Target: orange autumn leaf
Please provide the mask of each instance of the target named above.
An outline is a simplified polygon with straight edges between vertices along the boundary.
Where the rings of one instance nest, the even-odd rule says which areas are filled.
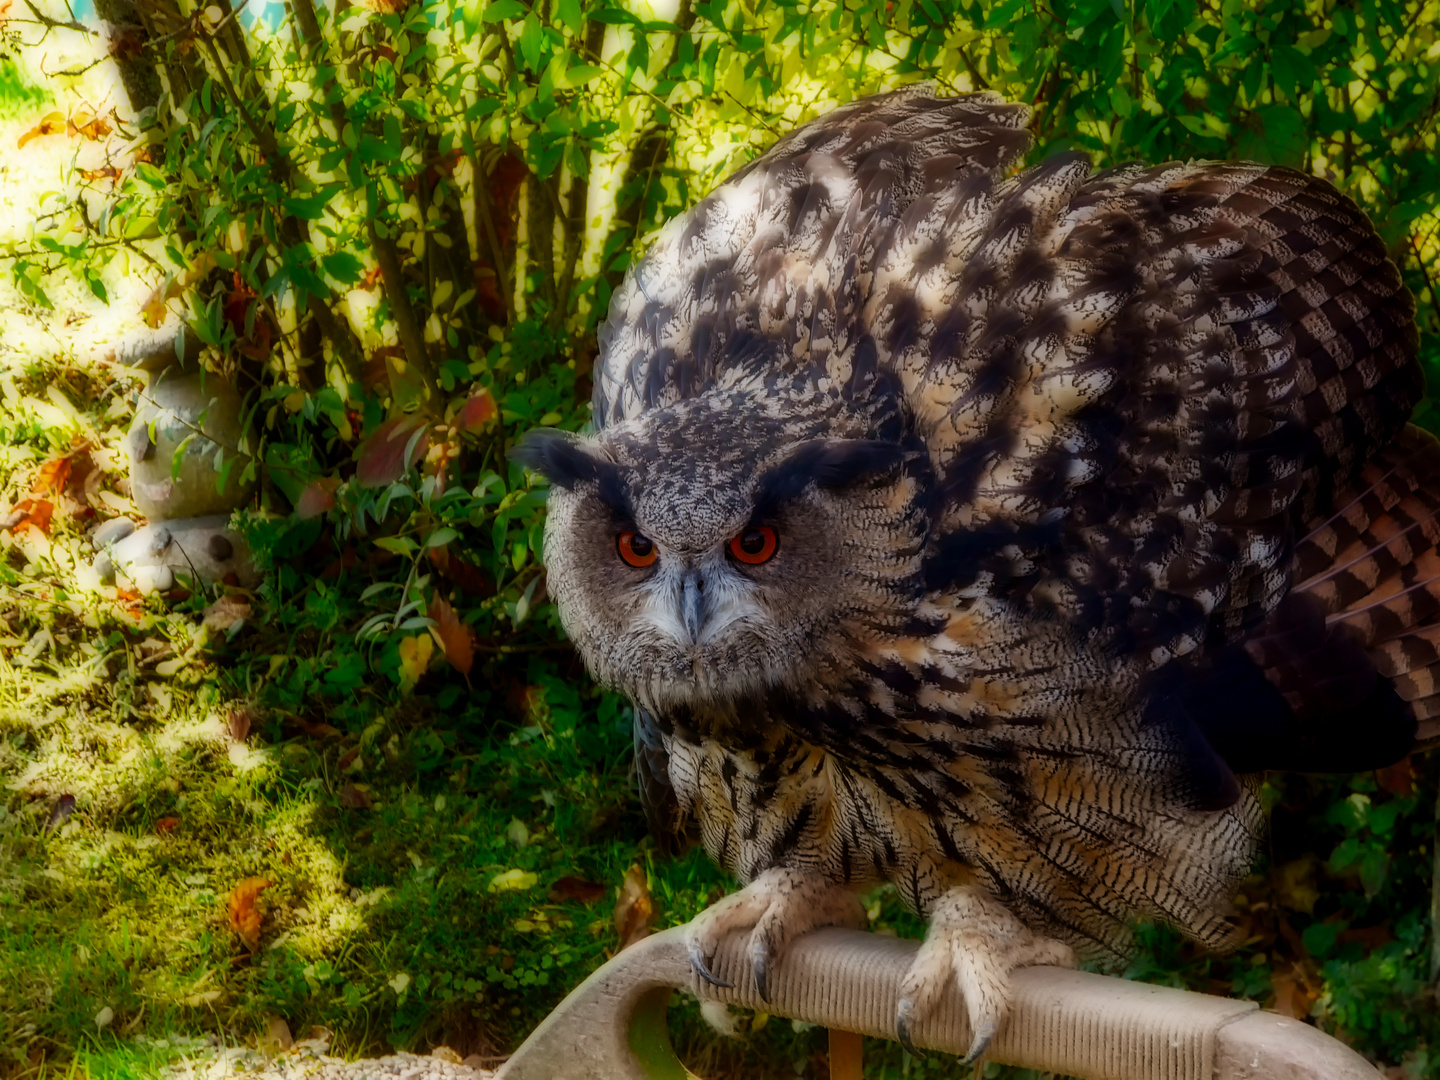
[[[22,134],[17,142],[17,147],[22,149],[31,141],[39,137],[63,133],[66,129],[66,119],[63,113],[57,111],[46,115],[33,127]]]
[[[96,169],[82,169],[81,174],[84,179],[92,181],[106,179],[117,181],[121,178],[123,170],[115,166],[109,166]]]
[[[452,605],[446,600],[436,597],[429,604],[427,615],[437,624],[430,629],[436,641],[440,646],[448,662],[467,679],[474,660],[473,632],[470,627],[461,622]]]
[[[156,831],[164,836],[173,833],[180,823],[179,817],[168,816],[160,818],[156,822]]]
[[[241,880],[234,888],[227,899],[227,911],[231,927],[251,951],[258,948],[262,916],[256,906],[259,895],[273,883],[268,879],[257,877],[249,877]]]
[[[51,492],[61,492],[68,481],[74,466],[74,455],[66,455],[48,461],[41,465],[32,486],[32,495],[38,496]]]
[[[55,506],[47,499],[27,498],[18,503],[8,515],[0,516],[0,527],[16,532],[26,527],[33,527],[46,534],[50,533],[51,521]]]
[[[109,134],[112,129],[108,123],[102,117],[94,116],[88,113],[81,112],[74,115],[68,123],[67,128],[69,134],[78,135],[91,140],[98,140]]]
[[[627,870],[620,888],[614,912],[614,922],[622,950],[649,935],[651,925],[655,917],[655,911],[645,872],[637,863]]]

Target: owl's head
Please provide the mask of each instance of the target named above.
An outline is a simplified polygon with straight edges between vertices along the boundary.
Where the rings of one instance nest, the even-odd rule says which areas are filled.
[[[923,458],[831,414],[798,423],[766,396],[735,391],[707,393],[608,427],[595,437],[533,436],[517,451],[520,461],[552,481],[545,546],[549,590],[556,599],[565,628],[597,678],[654,710],[733,703],[780,690],[801,691],[850,666],[869,641],[902,630],[917,599],[925,531]]]

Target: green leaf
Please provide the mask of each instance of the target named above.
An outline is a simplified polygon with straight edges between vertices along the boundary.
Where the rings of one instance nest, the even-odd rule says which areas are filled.
[[[530,71],[536,72],[540,71],[540,55],[544,42],[543,31],[538,18],[533,12],[526,17],[517,43],[525,66]]]
[[[327,187],[308,196],[288,196],[282,200],[282,206],[291,216],[305,220],[314,220],[320,217],[339,189],[339,185],[328,185]]]
[[[379,537],[374,540],[374,544],[381,549],[398,555],[407,556],[417,549],[418,544],[410,537]]]
[[[495,0],[486,7],[481,20],[486,23],[492,23],[517,19],[526,16],[530,10],[518,0]]]
[[[1303,164],[1309,141],[1305,120],[1294,107],[1279,105],[1265,105],[1255,110],[1247,120],[1236,143],[1236,150],[1243,156],[1268,164],[1280,164],[1298,168]]]
[[[562,24],[578,37],[584,33],[584,19],[582,10],[579,0],[559,0],[558,9],[558,16]]]
[[[564,74],[564,87],[575,88],[585,85],[604,74],[604,69],[594,65],[578,64],[567,69]]]
[[[346,250],[322,255],[320,260],[324,272],[343,285],[350,285],[360,280],[364,271],[364,264],[356,255]]]

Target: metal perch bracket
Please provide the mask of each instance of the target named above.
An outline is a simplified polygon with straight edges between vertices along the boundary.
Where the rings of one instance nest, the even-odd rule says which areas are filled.
[[[849,1032],[892,1039],[899,985],[920,943],[839,928],[815,931],[793,942],[769,976],[770,1001],[760,1000],[746,956],[744,935],[733,935],[722,944],[711,970],[735,987],[723,990],[700,981],[690,967],[683,941],[683,926],[656,934],[619,953],[585,980],[542,1022],[496,1075],[497,1080],[682,1080],[691,1075],[672,1050],[665,1017],[672,990]],[[1376,1080],[1380,1073],[1356,1052],[1310,1025],[1266,1012],[1247,1002],[1052,967],[1031,967],[1014,972],[1012,1010],[987,1054],[988,1060],[1091,1080]],[[959,1055],[969,1046],[970,1030],[959,995],[952,986],[934,1015],[913,1032],[916,1045]]]

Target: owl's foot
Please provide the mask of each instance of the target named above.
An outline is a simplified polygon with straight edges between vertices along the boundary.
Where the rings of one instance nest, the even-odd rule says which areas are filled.
[[[911,1031],[939,1002],[948,978],[954,977],[966,1006],[973,1040],[961,1064],[971,1064],[986,1051],[1009,1007],[1011,971],[1031,965],[1077,966],[1074,950],[1060,941],[1035,934],[1004,906],[981,891],[971,887],[958,887],[948,890],[934,906],[924,942],[901,984],[897,1016],[898,1041],[913,1055],[920,1056],[911,1039]]]
[[[740,891],[726,897],[699,914],[690,925],[686,940],[690,962],[697,974],[711,984],[727,988],[733,985],[718,978],[708,969],[721,939],[733,931],[750,929],[748,952],[760,998],[768,1001],[768,971],[771,964],[793,939],[812,929],[827,926],[863,927],[868,923],[864,909],[855,893],[813,872],[786,868],[774,868],[764,871]]]

